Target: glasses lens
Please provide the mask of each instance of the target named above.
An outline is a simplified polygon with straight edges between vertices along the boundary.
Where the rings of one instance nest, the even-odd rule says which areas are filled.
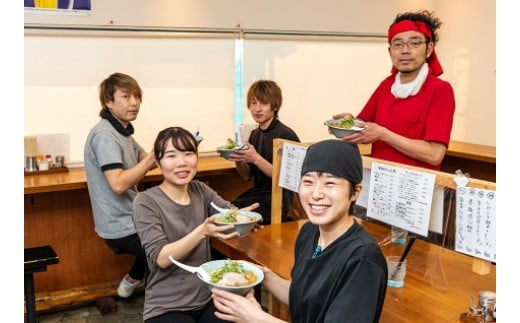
[[[424,41],[418,41],[404,42],[398,41],[396,42],[392,42],[390,45],[390,47],[394,50],[400,50],[404,48],[404,46],[407,46],[408,48],[415,49],[419,48],[423,43],[427,43]]]
[[[391,45],[390,45],[392,49],[397,50],[402,49],[403,47],[403,43],[401,42],[393,42],[395,43],[391,43]]]

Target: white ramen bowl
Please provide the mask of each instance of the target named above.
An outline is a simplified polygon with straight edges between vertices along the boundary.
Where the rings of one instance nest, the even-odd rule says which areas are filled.
[[[241,264],[244,270],[253,272],[256,277],[256,281],[250,284],[241,286],[229,286],[221,285],[205,280],[198,273],[197,275],[210,289],[215,288],[228,291],[236,294],[243,295],[247,293],[249,289],[253,288],[262,282],[264,278],[264,273],[260,268],[253,264],[246,261],[238,260],[234,260],[225,259],[221,260],[216,260],[207,262],[199,266],[209,273],[224,266],[225,262],[233,261],[237,262]]]
[[[353,134],[353,133],[361,131],[365,129],[365,127],[359,127],[354,125],[348,128],[341,127],[337,126],[334,125],[343,119],[329,119],[324,122],[324,123],[329,129],[332,134],[338,138],[342,138],[349,135]],[[358,119],[354,119],[354,122],[357,123],[363,122],[362,120]]]
[[[222,226],[225,225],[232,224],[234,225],[234,229],[225,232],[230,233],[234,231],[238,232],[242,238],[243,237],[246,236],[255,226],[257,223],[263,219],[259,213],[251,211],[247,211],[239,210],[239,214],[250,218],[250,220],[243,222],[228,223],[218,220],[228,215],[228,212],[216,214],[216,218],[215,223]]]

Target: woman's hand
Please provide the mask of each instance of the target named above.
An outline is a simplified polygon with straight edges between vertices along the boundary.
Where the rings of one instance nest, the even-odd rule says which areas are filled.
[[[259,203],[257,202],[241,209],[239,210],[250,211],[254,210],[259,207]],[[256,223],[252,230],[252,232],[256,232],[259,230],[264,228],[264,226],[258,223]],[[260,220],[263,221],[263,220],[264,219]]]
[[[258,202],[254,202],[256,203],[250,204],[249,206],[239,209],[241,210],[248,211],[252,211],[259,207],[260,204]]]
[[[207,237],[212,237],[219,238],[227,240],[233,238],[240,236],[238,232],[234,231],[230,233],[225,232],[234,228],[234,224],[222,225],[217,225],[216,222],[217,215],[212,215],[214,216],[209,217],[204,221],[203,226],[204,235]]]
[[[259,320],[267,314],[261,309],[261,305],[257,302],[254,296],[254,289],[249,290],[245,297],[229,292],[213,288],[212,293],[214,303],[217,310],[215,314],[216,317],[223,320],[239,323],[251,323]]]

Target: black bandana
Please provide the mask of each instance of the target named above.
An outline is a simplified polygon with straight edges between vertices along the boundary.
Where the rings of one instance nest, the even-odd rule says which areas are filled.
[[[315,143],[308,147],[302,166],[301,176],[310,171],[325,172],[346,179],[353,185],[361,183],[363,174],[362,161],[359,149],[356,144],[335,139],[330,139]]]
[[[101,113],[101,117],[104,119],[108,120],[115,129],[122,135],[126,137],[130,136],[134,133],[134,129],[131,123],[128,124],[127,128],[124,128],[122,124],[111,114],[109,110],[105,108]]]

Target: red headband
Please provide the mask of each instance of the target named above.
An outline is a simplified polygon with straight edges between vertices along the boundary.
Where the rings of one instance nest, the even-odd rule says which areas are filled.
[[[432,40],[432,36],[431,31],[424,21],[402,20],[390,26],[388,33],[388,42],[390,43],[396,34],[401,33],[407,31],[415,31],[419,32],[423,34],[430,40]],[[433,75],[438,76],[442,74],[443,70],[440,63],[438,59],[434,48],[430,56],[428,57],[427,62],[430,68]],[[395,67],[392,67],[392,74],[398,73]]]

